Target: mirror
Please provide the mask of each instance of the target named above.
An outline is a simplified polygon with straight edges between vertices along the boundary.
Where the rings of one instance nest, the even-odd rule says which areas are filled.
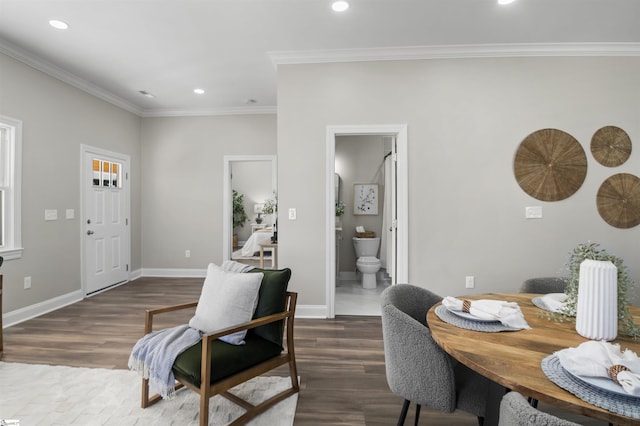
[[[268,198],[272,198],[277,186],[276,156],[260,155],[250,156],[224,156],[223,203],[223,241],[222,260],[233,260],[234,252],[242,248],[251,238],[253,234],[264,229],[272,226],[272,217],[264,215],[261,211],[261,206]],[[234,191],[241,199],[246,218],[242,225],[234,226],[233,201]],[[259,213],[262,220],[257,221]]]

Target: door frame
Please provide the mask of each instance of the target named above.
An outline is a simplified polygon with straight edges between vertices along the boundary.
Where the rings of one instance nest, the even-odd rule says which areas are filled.
[[[126,265],[128,265],[128,275],[127,279],[124,283],[129,282],[131,275],[131,224],[130,218],[131,200],[130,181],[129,177],[130,171],[130,156],[123,154],[83,144],[80,147],[80,207],[79,217],[80,243],[81,287],[85,297],[98,294],[113,287],[113,286],[87,294],[86,247],[86,210],[85,210],[87,182],[86,177],[88,174],[87,165],[85,160],[86,154],[93,154],[106,157],[110,157],[121,162],[124,170],[123,183],[125,210],[125,217],[127,221],[126,232],[127,246]]]
[[[277,155],[225,155],[223,158],[223,199],[222,206],[223,210],[222,215],[223,224],[222,229],[222,261],[227,260],[231,260],[233,239],[232,216],[232,189],[231,168],[233,162],[249,162],[254,161],[271,162],[272,190],[277,191]]]
[[[396,125],[329,125],[326,129],[326,174],[325,178],[326,194],[325,205],[326,209],[325,216],[326,220],[325,227],[326,231],[325,252],[326,266],[325,273],[327,318],[335,318],[335,294],[336,278],[335,269],[336,265],[335,254],[335,187],[334,183],[335,163],[335,145],[337,136],[369,135],[396,136],[396,187],[397,219],[396,236],[397,240],[396,259],[396,283],[408,283],[408,158],[407,149],[408,145],[407,124]]]

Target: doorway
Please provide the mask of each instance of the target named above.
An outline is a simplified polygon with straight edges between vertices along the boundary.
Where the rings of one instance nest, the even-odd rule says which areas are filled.
[[[392,255],[387,261],[388,267],[392,268],[392,284],[408,282],[408,201],[407,144],[408,146],[406,125],[372,125],[370,126],[327,126],[326,147],[327,158],[326,165],[326,203],[327,211],[326,233],[327,237],[326,242],[327,251],[326,262],[326,284],[327,318],[334,318],[336,313],[336,286],[337,282],[336,265],[337,237],[335,216],[336,188],[335,184],[336,160],[336,138],[344,136],[380,136],[394,141],[393,147],[396,151],[392,153],[394,171],[389,174],[396,180],[389,185],[396,190],[393,199],[395,203],[395,214],[384,227],[391,228],[393,236],[387,242],[392,245]],[[343,231],[343,238],[350,241],[352,235]],[[343,191],[350,195],[351,188],[344,188]],[[342,311],[338,314],[350,314]],[[349,245],[345,243],[345,249]]]
[[[129,156],[82,145],[81,186],[81,243],[82,285],[85,295],[89,295],[129,281],[130,249],[130,229],[129,225],[130,207]],[[73,211],[66,211],[67,218],[73,218]]]
[[[248,221],[244,226],[247,231],[238,237],[242,240],[249,237],[258,228],[255,219],[258,213],[255,208],[267,198],[271,198],[277,190],[277,161],[275,155],[240,155],[236,156],[224,156],[223,175],[223,241],[222,260],[232,260],[234,251],[233,242],[233,207],[234,173],[236,173],[236,179],[246,183],[240,184],[248,190],[241,189],[241,195],[245,196],[244,200]],[[258,191],[254,193],[250,184],[246,184],[247,180],[252,180],[264,186],[265,181],[267,190]]]

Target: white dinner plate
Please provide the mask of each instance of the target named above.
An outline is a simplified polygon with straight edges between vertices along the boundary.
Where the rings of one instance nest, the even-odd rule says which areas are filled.
[[[480,322],[499,322],[498,320],[490,319],[482,319],[475,316],[469,313],[460,311],[452,310],[447,308],[448,311],[455,315],[465,319]]]
[[[633,395],[626,392],[622,386],[615,383],[612,379],[608,378],[600,377],[580,376],[567,369],[563,366],[562,368],[568,373],[572,376],[579,380],[592,386],[600,389],[605,391],[614,393],[628,397],[636,398],[640,398],[640,396]]]

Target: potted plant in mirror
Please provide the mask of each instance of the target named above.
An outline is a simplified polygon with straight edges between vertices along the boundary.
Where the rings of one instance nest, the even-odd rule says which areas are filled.
[[[233,237],[233,247],[235,250],[238,246],[238,238],[236,230],[244,226],[248,219],[248,216],[244,208],[244,195],[233,189],[233,228],[234,232]]]
[[[275,243],[277,242],[277,222],[278,200],[277,194],[274,190],[273,194],[273,198],[266,200],[263,207],[262,212],[266,215],[274,215],[273,229],[273,233],[272,242]]]
[[[634,282],[629,276],[627,268],[623,263],[622,259],[614,255],[609,254],[606,250],[599,248],[599,244],[590,242],[578,244],[571,253],[567,265],[569,276],[566,278],[567,284],[565,291],[567,298],[563,307],[557,312],[553,313],[549,313],[549,316],[558,321],[570,320],[575,320],[577,310],[579,282],[580,266],[587,259],[599,261],[609,261],[615,265],[617,269],[617,298],[618,302],[617,306],[618,312],[619,329],[621,333],[632,337],[636,341],[640,335],[640,326],[634,322],[628,308],[630,304],[627,296],[634,286]]]
[[[335,221],[335,225],[337,228],[341,226],[341,217],[344,215],[345,211],[345,203],[341,201],[337,201],[335,207],[335,217],[336,217]]]

